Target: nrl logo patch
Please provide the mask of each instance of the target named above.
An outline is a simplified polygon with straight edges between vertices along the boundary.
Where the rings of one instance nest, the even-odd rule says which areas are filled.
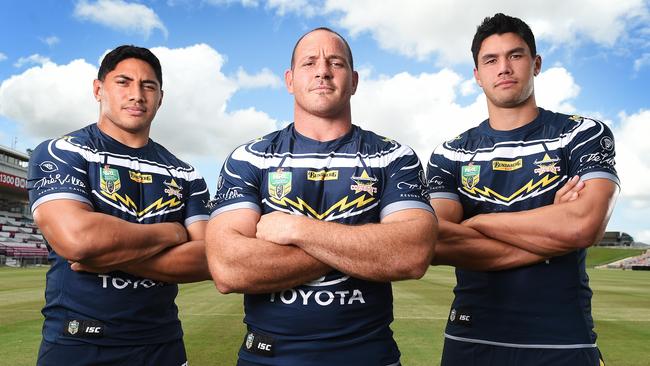
[[[468,164],[470,165],[462,166],[461,171],[461,181],[463,186],[467,189],[473,189],[478,183],[480,179],[480,165],[475,165],[472,163]]]
[[[561,168],[555,165],[561,160],[558,158],[550,158],[548,154],[545,154],[542,160],[537,160],[533,163],[539,167],[533,171],[541,176],[546,173],[549,173],[557,175]]]
[[[357,194],[361,192],[368,192],[371,196],[377,193],[377,188],[373,186],[378,182],[377,178],[369,176],[365,170],[364,170],[360,176],[352,176],[351,179],[356,183],[349,187]]]
[[[179,200],[182,199],[182,195],[180,192],[182,191],[182,187],[177,184],[173,178],[172,178],[171,182],[169,182],[163,181],[163,183],[167,188],[164,189],[164,192],[170,196],[174,196],[178,198]]]
[[[284,168],[279,168],[274,172],[269,172],[268,177],[268,192],[271,197],[279,200],[283,198],[291,191],[292,185],[292,173],[289,171],[284,171]]]
[[[78,332],[80,323],[76,320],[73,320],[68,323],[68,333],[72,335],[74,335]]]
[[[121,183],[119,173],[117,169],[112,169],[108,164],[100,168],[100,190],[110,195],[111,195],[118,191],[121,187]]]

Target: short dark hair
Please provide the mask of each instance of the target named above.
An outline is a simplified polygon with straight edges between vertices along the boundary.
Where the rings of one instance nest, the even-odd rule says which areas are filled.
[[[518,18],[505,15],[501,13],[497,13],[492,17],[486,17],[478,27],[473,39],[471,49],[475,65],[478,66],[478,54],[483,41],[490,36],[494,34],[514,33],[521,37],[528,46],[533,57],[537,55],[536,50],[535,39],[531,29],[525,22]]]
[[[149,64],[153,69],[161,88],[163,83],[161,65],[159,60],[149,49],[130,45],[122,45],[109,52],[102,61],[99,69],[97,79],[103,81],[108,73],[114,70],[119,63],[125,59],[134,58],[139,59]]]
[[[321,30],[327,31],[334,34],[340,38],[343,42],[345,46],[351,69],[354,70],[353,63],[353,58],[351,49],[348,43],[343,36],[342,36],[337,32],[327,27],[318,27],[307,32],[300,37],[294,46],[292,53],[291,62],[291,69],[293,70],[294,66],[296,49],[298,45],[304,37],[313,32]]]

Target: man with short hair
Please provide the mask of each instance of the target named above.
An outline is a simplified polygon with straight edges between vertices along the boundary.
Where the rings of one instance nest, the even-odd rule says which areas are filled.
[[[28,184],[31,208],[36,222],[47,241],[52,265],[47,275],[45,315],[38,365],[186,365],[187,361],[175,299],[179,289],[175,283],[199,281],[210,278],[204,251],[204,232],[208,215],[207,204],[209,196],[205,181],[193,167],[178,159],[163,147],[149,138],[151,124],[162,101],[162,73],[159,59],[147,49],[131,46],[120,46],[105,55],[93,86],[93,93],[100,106],[98,122],[59,138],[43,142],[34,151],[30,160]]]
[[[247,332],[240,350],[238,365],[324,365],[395,366],[400,364],[400,354],[389,327],[393,319],[391,281],[423,277],[431,260],[437,228],[436,219],[424,193],[425,178],[418,158],[410,148],[352,124],[350,101],[358,82],[349,46],[340,35],[327,28],[318,28],[301,36],[294,49],[290,70],[285,73],[286,87],[294,96],[294,122],[285,128],[240,146],[228,157],[221,172],[206,235],[206,249],[211,272],[219,292],[244,292]]]
[[[537,55],[533,33],[522,20],[502,14],[486,18],[478,28],[471,46],[475,64],[474,77],[486,95],[489,118],[477,126],[438,146],[431,155],[427,176],[431,203],[440,219],[440,240],[436,248],[434,263],[456,265],[457,286],[447,325],[442,360],[442,365],[597,365],[601,362],[591,315],[591,292],[585,267],[586,248],[598,241],[606,228],[619,188],[619,182],[614,166],[614,141],[610,129],[603,123],[592,119],[551,112],[537,107],[534,92],[534,78],[541,71],[541,57]]]

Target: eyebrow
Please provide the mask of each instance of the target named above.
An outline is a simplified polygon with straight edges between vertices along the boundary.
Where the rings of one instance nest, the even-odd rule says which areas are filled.
[[[130,81],[134,81],[134,79],[124,74],[119,74],[114,76],[114,80],[116,78],[122,78]],[[157,87],[159,84],[156,80],[146,79],[144,80],[142,80],[141,84],[155,84]]]
[[[514,53],[525,53],[525,48],[523,47],[516,47],[505,53],[508,55],[510,55]],[[497,57],[499,55],[495,53],[488,53],[490,54],[485,54],[479,59],[484,60]]]

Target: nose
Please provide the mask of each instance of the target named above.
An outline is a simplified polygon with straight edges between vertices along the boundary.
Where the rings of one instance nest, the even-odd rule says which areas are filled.
[[[506,57],[505,58],[501,58],[499,61],[498,68],[498,75],[500,76],[505,75],[509,75],[512,73],[512,69],[510,61],[510,58]]]
[[[326,80],[331,79],[332,75],[331,71],[330,66],[327,60],[323,59],[319,59],[317,62],[316,67],[316,73],[315,77],[317,78],[321,78]]]
[[[129,90],[129,100],[137,102],[143,102],[144,100],[144,94],[142,88],[142,86],[137,83],[131,83]]]

